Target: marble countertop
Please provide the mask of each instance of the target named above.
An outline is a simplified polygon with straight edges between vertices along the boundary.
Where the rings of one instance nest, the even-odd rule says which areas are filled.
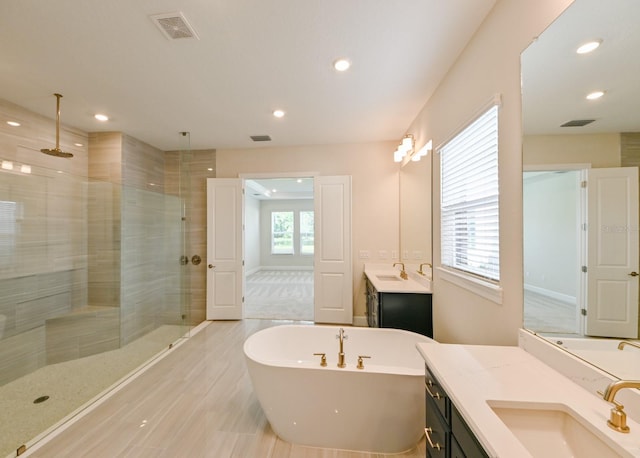
[[[436,345],[416,344],[418,350],[439,382],[490,456],[510,458],[531,456],[524,447],[490,407],[490,403],[496,405],[514,403],[536,403],[540,406],[564,405],[591,424],[596,426],[599,436],[610,438],[625,450],[629,457],[640,456],[640,425],[629,418],[626,421],[632,432],[625,434],[614,431],[606,425],[612,405],[584,389],[545,364],[519,347],[445,344]]]
[[[364,273],[371,282],[377,291],[388,293],[410,293],[431,294],[431,278],[420,276],[417,272],[417,266],[405,265],[405,270],[409,276],[407,280],[400,278],[400,266],[393,267],[392,263],[388,264],[365,264]],[[385,277],[395,277],[395,280],[385,280]]]

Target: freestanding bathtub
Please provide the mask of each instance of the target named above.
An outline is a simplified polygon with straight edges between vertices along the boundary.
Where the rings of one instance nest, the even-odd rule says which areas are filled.
[[[346,368],[337,368],[339,345],[339,326],[280,325],[257,332],[245,341],[244,352],[249,374],[258,399],[274,432],[285,441],[311,446],[380,453],[399,453],[413,448],[423,435],[425,418],[424,361],[415,347],[416,343],[436,342],[429,338],[415,333],[395,329],[346,327],[344,345]],[[313,353],[326,353],[327,366],[322,368],[320,357]],[[357,369],[358,356],[371,356],[363,359],[364,369]]]

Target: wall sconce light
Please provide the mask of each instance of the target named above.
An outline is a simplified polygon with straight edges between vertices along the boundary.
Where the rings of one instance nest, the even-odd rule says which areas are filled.
[[[403,137],[401,142],[397,148],[394,152],[394,162],[402,162],[406,155],[412,155],[414,150],[414,139],[412,134],[408,134]]]
[[[422,157],[426,157],[431,150],[432,152],[432,140],[429,140],[426,144],[411,156],[411,160],[414,161],[419,161]]]

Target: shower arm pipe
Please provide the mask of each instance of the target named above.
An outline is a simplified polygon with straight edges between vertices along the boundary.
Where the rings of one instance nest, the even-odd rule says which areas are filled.
[[[59,148],[60,126],[60,112],[61,114],[60,105],[60,99],[62,95],[58,93],[54,93],[54,95],[57,99],[56,107],[56,150],[60,149]]]

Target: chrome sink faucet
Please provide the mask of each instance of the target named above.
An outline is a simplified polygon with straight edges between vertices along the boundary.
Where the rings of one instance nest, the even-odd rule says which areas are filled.
[[[339,334],[335,337],[339,339],[339,348],[338,361],[337,366],[341,368],[347,367],[346,366],[344,359],[345,361],[345,356],[343,344],[344,344],[344,340],[348,339],[348,336],[344,334],[344,330],[343,328],[339,328]]]

